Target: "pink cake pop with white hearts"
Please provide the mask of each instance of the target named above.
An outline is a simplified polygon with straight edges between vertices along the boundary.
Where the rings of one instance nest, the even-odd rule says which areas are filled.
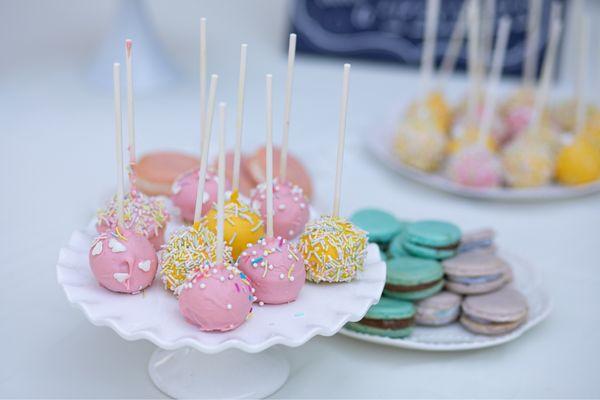
[[[177,178],[172,186],[172,192],[171,199],[174,205],[180,210],[180,214],[184,221],[189,222],[193,222],[195,211],[195,207],[197,194],[199,169],[196,168],[183,174]],[[204,215],[210,211],[214,204],[216,204],[218,187],[218,179],[216,174],[207,170],[205,180],[204,194],[202,204],[202,214]],[[230,183],[226,182],[228,189]]]
[[[133,230],[125,229],[123,191],[124,193],[121,118],[120,89],[120,64],[114,63],[113,70],[115,109],[116,157],[117,173],[117,193],[115,203],[115,228],[102,233],[92,242],[89,255],[89,262],[93,273],[100,285],[112,291],[135,294],[152,284],[156,273],[158,264],[156,252],[150,241],[143,235]]]
[[[100,285],[114,292],[136,294],[152,284],[156,274],[158,263],[157,256],[153,246],[148,239],[132,231],[116,228],[102,233],[92,242],[89,254],[89,263],[94,276]]]
[[[219,182],[217,208],[217,247],[216,262],[212,265],[199,265],[196,273],[177,289],[176,293],[179,297],[179,309],[186,320],[204,331],[227,331],[237,328],[250,316],[254,299],[253,290],[246,276],[235,267],[224,262],[224,209],[225,143],[225,104],[221,103],[219,107],[220,111],[219,154]],[[214,97],[213,82],[211,82],[211,92],[208,103],[208,109],[211,114],[214,107]],[[207,139],[203,144],[203,153],[208,147]]]
[[[256,243],[250,246],[242,252],[237,264],[238,268],[248,276],[253,283],[255,290],[255,295],[258,301],[269,304],[279,304],[288,303],[296,299],[305,281],[306,275],[303,259],[295,245],[280,237],[274,237],[274,209],[273,172],[272,117],[272,76],[267,74],[267,128],[266,151],[266,224],[267,228],[266,237],[261,239]]]

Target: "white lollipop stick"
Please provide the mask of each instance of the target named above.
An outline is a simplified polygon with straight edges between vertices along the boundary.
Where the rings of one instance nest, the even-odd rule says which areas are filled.
[[[348,101],[349,91],[349,79],[351,64],[344,64],[342,92],[339,122],[338,140],[337,159],[336,167],[335,186],[332,216],[339,217],[340,205],[341,189],[344,151]]]
[[[484,0],[482,16],[482,23],[481,25],[482,29],[481,48],[482,56],[481,68],[482,72],[485,72],[486,67],[491,66],[493,54],[492,55],[493,47],[493,38],[495,23],[496,4],[496,0]]]
[[[588,51],[589,29],[589,22],[588,18],[582,16],[581,20],[578,20],[579,24],[579,47],[577,88],[576,109],[576,122],[575,133],[580,134],[584,130],[586,117],[585,91],[584,86],[588,73]]]
[[[488,84],[479,138],[481,144],[485,144],[490,133],[496,105],[497,92],[502,72],[506,48],[510,31],[511,21],[509,17],[503,17],[500,21],[498,28],[496,43],[494,50],[491,69]]]
[[[216,259],[217,264],[223,263],[224,245],[224,213],[225,191],[225,133],[226,129],[225,125],[226,117],[226,103],[222,102],[219,105],[219,131],[218,176],[218,188],[217,211],[217,236]]]
[[[233,168],[233,192],[239,191],[240,163],[241,165],[241,148],[243,125],[244,104],[245,92],[246,69],[247,49],[247,44],[242,44],[240,54],[240,62],[238,86],[237,97],[236,133]]]
[[[123,207],[124,188],[123,171],[122,129],[121,102],[120,71],[120,63],[114,63],[113,66],[114,102],[115,126],[116,152],[117,186],[116,202],[117,210],[117,227],[123,227],[124,222]]]
[[[125,42],[126,46],[126,69],[127,91],[127,114],[128,142],[130,174],[130,183],[132,192],[135,192],[135,172],[134,168],[136,163],[135,142],[135,127],[134,108],[133,89],[132,66],[132,40],[128,38]]]
[[[421,63],[421,85],[423,92],[429,92],[432,80],[434,68],[435,47],[436,43],[440,4],[440,0],[427,0],[426,18],[424,43],[422,52]]]
[[[440,75],[438,85],[442,88],[444,87],[454,70],[462,47],[466,30],[466,6],[468,2],[466,0],[462,5],[453,28],[447,49],[444,55],[440,69]]]
[[[534,84],[537,65],[541,19],[541,12],[543,0],[529,0],[528,9],[528,14],[527,31],[525,53],[525,60],[523,72],[523,84],[526,86],[531,86]]]
[[[212,74],[210,82],[208,104],[206,119],[203,131],[202,140],[201,157],[198,181],[197,197],[195,206],[194,225],[197,229],[199,225],[201,217],[204,194],[205,182],[207,167],[208,152],[212,127],[212,123],[214,111],[216,88],[217,90],[218,75]]]
[[[541,119],[541,115],[545,107],[553,75],[560,35],[562,30],[562,23],[560,19],[561,6],[557,3],[552,3],[552,13],[550,31],[550,36],[543,63],[542,70],[542,74],[539,86],[536,93],[534,107],[531,119],[528,126],[529,132],[537,132]]]
[[[468,22],[469,26],[468,37],[468,72],[469,80],[468,109],[468,120],[472,127],[476,124],[477,99],[479,89],[477,79],[478,81],[478,35],[479,15],[478,0],[471,0],[468,11]]]
[[[266,101],[267,105],[266,116],[267,121],[266,140],[266,203],[267,225],[267,230],[266,235],[270,238],[274,236],[273,221],[273,156],[272,133],[273,124],[272,99],[272,74],[266,74]]]
[[[283,132],[280,156],[280,181],[282,182],[286,180],[287,172],[287,163],[288,143],[290,120],[292,91],[296,45],[296,34],[291,33],[289,37],[288,58],[285,98],[284,111]]]
[[[207,61],[206,38],[206,18],[200,18],[200,59],[199,57],[200,65],[200,104],[201,130],[203,137],[205,133],[204,131],[206,115],[206,89]]]

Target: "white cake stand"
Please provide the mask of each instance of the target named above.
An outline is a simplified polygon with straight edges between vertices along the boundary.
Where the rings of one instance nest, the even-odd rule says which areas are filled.
[[[256,398],[266,397],[279,389],[285,382],[289,374],[289,362],[281,355],[281,349],[273,349],[273,345],[300,346],[316,335],[332,336],[348,322],[360,320],[371,305],[379,300],[385,281],[385,268],[376,245],[369,245],[365,269],[354,282],[343,284],[306,284],[295,302],[286,305],[254,307],[254,316],[238,329],[223,333],[207,333],[186,322],[179,313],[176,298],[164,289],[158,279],[140,295],[115,294],[99,286],[91,274],[88,259],[88,250],[95,233],[93,221],[87,229],[73,233],[67,246],[61,248],[57,268],[58,283],[62,286],[69,301],[81,309],[93,325],[110,327],[126,340],[146,339],[158,346],[149,362],[149,374],[156,386],[167,395],[178,398],[241,398],[245,397]]]

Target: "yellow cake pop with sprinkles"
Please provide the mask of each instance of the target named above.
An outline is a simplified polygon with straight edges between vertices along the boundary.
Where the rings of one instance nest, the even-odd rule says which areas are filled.
[[[342,100],[341,104],[337,159],[333,211],[331,216],[323,216],[319,219],[306,225],[305,231],[300,237],[298,246],[302,256],[305,261],[306,279],[315,283],[324,282],[348,282],[356,278],[357,272],[362,270],[366,257],[367,233],[354,226],[351,222],[339,217],[343,155],[348,95],[350,65],[345,63],[344,67]]]
[[[578,137],[573,143],[562,148],[558,155],[556,165],[556,179],[561,183],[567,185],[578,185],[592,182],[600,179],[600,151],[595,148],[583,137]]]

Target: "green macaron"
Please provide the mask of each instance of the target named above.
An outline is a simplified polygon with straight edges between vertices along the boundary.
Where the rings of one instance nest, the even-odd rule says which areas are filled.
[[[400,338],[408,336],[412,331],[414,324],[415,307],[409,302],[390,298],[382,297],[378,303],[372,306],[361,321],[346,324],[346,328],[357,332],[393,338]]]
[[[445,259],[455,256],[461,237],[461,231],[456,225],[442,221],[425,220],[416,222],[409,225],[405,231],[405,239],[402,245],[405,250],[412,255],[419,257],[431,259]]]
[[[397,257],[406,256],[410,254],[404,249],[403,244],[405,240],[405,236],[402,232],[393,238],[388,247],[387,252],[388,258],[393,258]]]
[[[419,258],[408,256],[402,256],[388,260],[387,265],[387,269],[386,284],[384,290],[385,295],[391,297],[404,300],[418,300],[426,298],[438,292],[442,289],[444,284],[443,277],[443,268],[441,264],[435,260]]]
[[[370,242],[374,242],[386,246],[392,238],[402,230],[404,223],[396,219],[394,215],[384,211],[372,208],[367,208],[356,211],[350,218],[350,221],[358,227],[368,232],[368,237]]]

